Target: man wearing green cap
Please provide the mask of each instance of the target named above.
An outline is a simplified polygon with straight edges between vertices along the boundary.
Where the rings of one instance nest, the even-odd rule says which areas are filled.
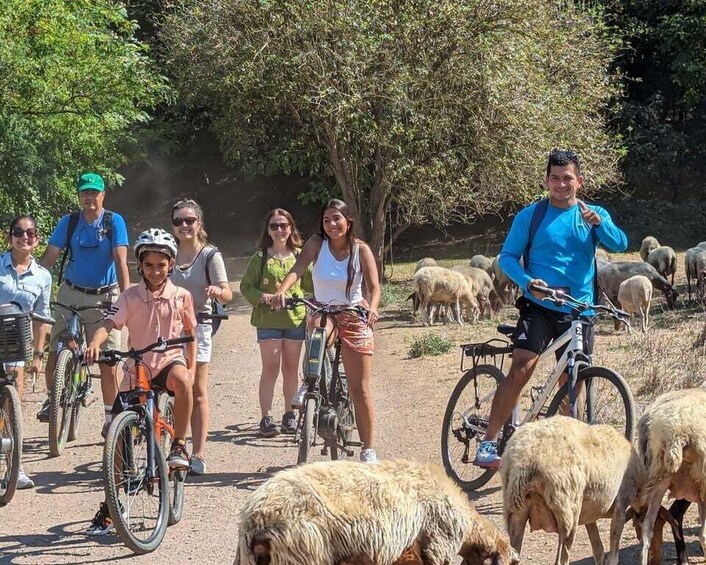
[[[61,264],[64,279],[58,290],[57,301],[63,304],[79,306],[98,306],[106,302],[116,302],[119,292],[126,289],[130,283],[127,262],[128,236],[125,221],[121,215],[104,209],[105,185],[102,177],[95,173],[85,173],[79,179],[77,185],[79,201],[82,211],[63,216],[50,236],[47,248],[40,261],[44,267],[52,268],[63,249],[67,249]],[[105,412],[104,434],[111,419],[111,411],[117,392],[115,369],[101,364],[101,386]],[[56,322],[51,331],[50,351],[45,370],[47,390],[51,389],[52,378],[57,356],[57,339],[66,328],[64,316],[55,314]],[[87,311],[85,315],[87,340],[89,341],[100,321],[101,315],[98,311]],[[104,344],[104,348],[120,348],[120,333],[115,329]],[[48,399],[36,417],[42,421],[49,421],[49,404]]]

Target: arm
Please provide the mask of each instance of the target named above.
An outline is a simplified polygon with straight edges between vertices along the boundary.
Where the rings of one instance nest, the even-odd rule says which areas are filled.
[[[284,307],[285,301],[285,294],[301,277],[307,268],[315,259],[320,249],[323,239],[318,235],[313,235],[305,244],[294,265],[281,284],[278,290],[272,297],[272,306],[276,309]]]
[[[186,344],[186,353],[187,367],[193,379],[196,375],[197,357],[197,339],[195,333],[197,322],[194,308],[193,297],[189,291],[183,290],[185,294],[184,298],[183,325],[183,331],[181,335],[193,337],[193,341]]]
[[[601,220],[596,228],[596,232],[601,243],[611,252],[623,252],[627,249],[628,241],[626,234],[614,224],[608,212],[602,208],[598,207],[593,208],[600,216]]]
[[[371,250],[367,244],[360,243],[360,262],[366,287],[369,293],[369,306],[368,310],[369,314],[368,321],[368,326],[373,326],[379,317],[377,310],[380,302],[381,290],[378,271],[376,262]]]
[[[216,300],[221,304],[227,304],[231,302],[233,297],[232,291],[228,282],[224,261],[221,252],[216,252],[209,266],[209,272],[210,280],[216,282],[206,287],[206,294],[211,300]]]
[[[48,329],[48,325],[38,321],[32,321],[33,335],[33,349],[34,353],[32,359],[30,371],[36,374],[40,372],[44,350],[44,346]]]
[[[54,265],[62,249],[49,244],[46,249],[42,256],[39,260],[40,265],[50,270]]]
[[[115,263],[118,282],[121,292],[130,287],[130,276],[127,264],[127,247],[122,245],[113,248],[113,259]]]
[[[193,337],[194,340],[186,344],[186,355],[187,367],[193,378],[196,374],[197,356],[197,346],[198,346],[195,333],[193,329],[183,331],[185,337]]]
[[[51,269],[55,264],[57,259],[62,251],[69,243],[67,240],[68,231],[69,215],[64,215],[59,221],[50,235],[47,247],[39,262],[44,268]]]
[[[520,260],[527,246],[529,237],[529,224],[532,212],[526,213],[528,211],[534,209],[530,207],[522,210],[514,219],[498,258],[499,266],[505,274],[523,290],[527,290],[529,285],[532,280],[520,263]]]
[[[252,306],[257,306],[261,301],[263,293],[258,287],[259,282],[262,257],[261,253],[255,253],[250,259],[240,284],[240,292]]]

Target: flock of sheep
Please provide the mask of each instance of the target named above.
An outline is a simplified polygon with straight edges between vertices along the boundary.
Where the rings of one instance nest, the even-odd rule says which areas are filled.
[[[558,534],[559,541],[555,564],[568,565],[572,546],[579,526],[586,525],[596,565],[617,565],[624,523],[632,519],[640,543],[641,565],[662,564],[662,530],[665,522],[671,523],[677,542],[678,564],[687,563],[681,516],[676,519],[662,504],[664,494],[699,503],[701,545],[706,551],[706,388],[665,393],[649,406],[639,421],[636,447],[609,425],[590,425],[561,415],[522,425],[507,443],[500,470],[503,493],[503,514],[509,540],[492,523],[477,512],[467,496],[438,467],[399,460],[370,465],[342,461],[316,463],[280,472],[253,493],[242,511],[235,565],[447,565],[458,554],[466,565],[505,565],[519,563],[526,526]],[[606,555],[596,521],[611,519],[609,551]]]
[[[440,267],[433,258],[424,258],[418,262],[413,279],[414,292],[407,298],[413,302],[413,313],[420,311],[423,324],[433,323],[445,311],[447,320],[453,320],[462,325],[464,318],[474,324],[480,316],[491,317],[499,311],[503,304],[512,304],[519,290],[500,269],[497,257],[489,258],[482,255],[477,255],[471,258],[469,265],[461,265],[450,268]],[[677,270],[677,259],[675,251],[670,247],[660,245],[656,238],[649,236],[642,241],[640,252],[642,261],[612,261],[610,255],[600,247],[596,252],[599,294],[633,315],[640,315],[642,332],[647,332],[653,289],[662,292],[669,308],[675,308],[678,295],[674,287],[674,277]],[[690,301],[692,296],[692,280],[694,285],[695,295],[698,300],[706,300],[706,241],[688,250],[685,257],[685,270]]]

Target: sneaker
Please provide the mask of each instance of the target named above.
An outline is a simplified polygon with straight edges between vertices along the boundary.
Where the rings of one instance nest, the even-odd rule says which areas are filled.
[[[497,442],[493,441],[481,441],[477,450],[475,459],[473,462],[474,465],[485,468],[498,469],[500,466],[501,459],[497,453]]]
[[[274,423],[272,416],[264,416],[260,422],[259,427],[259,435],[266,438],[273,437],[279,435],[280,431],[279,427]]]
[[[37,419],[41,422],[48,423],[50,415],[50,401],[48,397],[44,402],[42,406],[37,414]]]
[[[294,408],[301,408],[303,403],[305,394],[308,390],[308,382],[302,382],[299,389],[295,395],[292,400],[291,407]]]
[[[167,461],[169,468],[182,469],[188,469],[190,465],[190,458],[186,449],[186,442],[182,439],[178,438],[173,441],[170,453]]]
[[[20,467],[17,480],[17,486],[16,488],[20,490],[33,488],[35,485],[33,481],[26,475],[22,467]]]
[[[366,448],[361,450],[360,455],[360,460],[362,463],[373,464],[377,464],[379,463],[375,449],[370,448]]]
[[[282,418],[281,429],[282,434],[295,434],[297,426],[297,418],[294,412],[289,411],[285,413]]]
[[[197,455],[191,456],[191,464],[189,472],[190,475],[204,475],[206,471],[206,467],[204,459]]]
[[[113,531],[114,527],[113,522],[109,514],[108,506],[105,502],[101,502],[99,510],[94,517],[90,525],[85,532],[86,535],[95,536],[104,535]]]

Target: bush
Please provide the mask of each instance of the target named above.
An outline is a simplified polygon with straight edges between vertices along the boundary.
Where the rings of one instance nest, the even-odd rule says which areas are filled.
[[[455,345],[449,340],[443,337],[433,333],[427,333],[413,342],[408,353],[411,358],[418,358],[424,356],[436,356],[444,354],[450,351]]]
[[[388,283],[383,285],[382,284],[380,306],[385,307],[395,305],[403,305],[409,295],[411,290],[405,286],[397,284]]]

